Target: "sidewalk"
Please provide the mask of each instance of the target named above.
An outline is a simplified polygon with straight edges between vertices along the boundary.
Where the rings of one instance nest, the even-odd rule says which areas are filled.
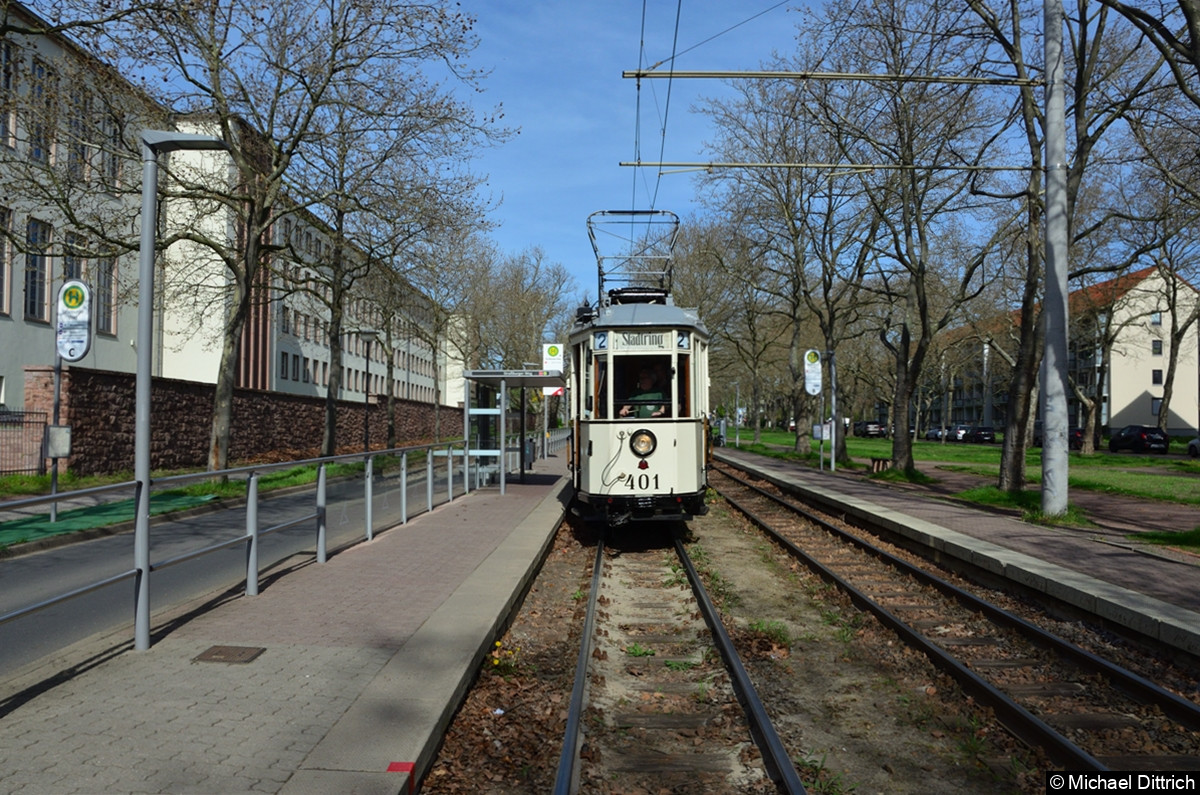
[[[0,684],[0,793],[135,792],[338,792],[408,792],[409,776],[429,766],[441,733],[508,610],[522,592],[565,511],[564,458],[539,462],[524,484],[510,480],[502,497],[497,488],[477,491],[334,556],[325,565],[310,564],[266,585],[259,596],[232,598],[212,608],[156,617],[154,644],[147,652],[127,651],[129,634],[92,640],[64,673],[46,666]]]

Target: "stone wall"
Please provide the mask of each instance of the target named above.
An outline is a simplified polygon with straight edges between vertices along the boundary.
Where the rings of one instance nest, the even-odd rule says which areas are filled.
[[[80,475],[103,474],[134,470],[135,378],[133,374],[63,366],[59,424],[72,426],[72,453],[69,459],[58,464]],[[258,390],[235,390],[229,465],[268,461],[293,460],[319,456],[324,424],[324,399]],[[207,466],[214,385],[180,380],[154,378],[151,390],[151,467],[155,470],[192,469]],[[397,446],[431,443],[434,435],[434,406],[398,399],[394,402]],[[337,453],[347,453],[362,450],[364,403],[338,400]],[[25,410],[53,414],[53,367],[28,365],[25,369]],[[386,400],[369,406],[370,440],[372,449],[383,449],[386,442]],[[442,439],[462,437],[462,409],[442,406],[438,411]]]

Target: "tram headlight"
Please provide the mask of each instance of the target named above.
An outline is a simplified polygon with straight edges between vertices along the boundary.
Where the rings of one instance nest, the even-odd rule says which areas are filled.
[[[656,438],[650,430],[644,429],[639,429],[632,434],[630,438],[630,446],[633,453],[638,456],[643,458],[653,453],[656,448],[657,443]]]

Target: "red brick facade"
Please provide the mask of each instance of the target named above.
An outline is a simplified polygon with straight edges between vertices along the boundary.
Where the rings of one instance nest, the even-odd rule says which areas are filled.
[[[90,369],[64,367],[62,374],[60,424],[72,426],[72,454],[65,467],[80,475],[133,471],[135,426],[135,375]],[[324,428],[324,399],[240,388],[234,394],[230,456],[231,466],[248,462],[293,460],[318,456]],[[188,469],[207,466],[214,385],[155,377],[151,394],[151,467],[156,470]],[[395,400],[397,444],[403,446],[427,443],[434,439],[434,408],[428,404]],[[44,412],[50,417],[53,407],[53,367],[28,365],[25,369],[25,409]],[[337,453],[361,451],[363,435],[363,402],[338,401]],[[370,434],[372,449],[382,449],[386,441],[386,403],[370,405]],[[462,433],[462,410],[443,406],[439,409],[442,438],[460,438]]]

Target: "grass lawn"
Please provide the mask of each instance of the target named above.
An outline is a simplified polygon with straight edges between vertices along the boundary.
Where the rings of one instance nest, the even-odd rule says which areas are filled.
[[[1069,488],[1189,505],[1200,505],[1200,460],[1154,455],[1096,453],[1089,455],[1071,452],[1069,462]],[[940,468],[974,474],[986,478],[999,478],[1001,444],[987,445],[913,440],[913,456],[915,462],[937,462]],[[1034,489],[1013,496],[992,486],[985,486],[955,495],[969,502],[1019,510],[1029,521],[1050,521],[1040,515],[1040,498]],[[816,452],[802,458],[793,453],[795,434],[778,431],[763,431],[760,445],[751,444],[752,432],[742,432],[742,450],[787,458],[799,457],[816,464]],[[846,440],[848,453],[854,459],[891,458],[892,440],[849,436]],[[1200,527],[1186,533],[1138,534],[1137,539],[1142,542],[1159,543],[1200,552]],[[1026,453],[1026,476],[1030,485],[1041,482],[1041,449],[1034,448]],[[1053,518],[1054,523],[1087,524],[1087,520],[1072,506],[1066,516]],[[902,473],[888,471],[872,477],[888,479],[903,478]],[[856,462],[855,467],[867,466]]]

